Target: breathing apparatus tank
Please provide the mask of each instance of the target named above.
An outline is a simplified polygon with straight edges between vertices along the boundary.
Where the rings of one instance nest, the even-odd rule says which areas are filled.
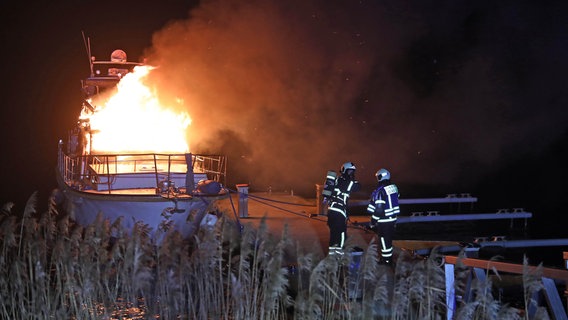
[[[324,199],[329,199],[331,196],[333,192],[335,186],[337,175],[336,171],[331,170],[327,172],[326,178],[322,192]]]

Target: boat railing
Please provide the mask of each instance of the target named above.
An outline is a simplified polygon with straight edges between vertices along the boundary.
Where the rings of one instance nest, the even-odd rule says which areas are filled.
[[[143,188],[158,188],[163,187],[164,182],[169,185],[173,183],[181,187],[187,187],[189,174],[199,180],[213,180],[225,185],[226,179],[226,157],[221,155],[185,154],[136,153],[128,154],[102,154],[73,156],[64,152],[60,142],[58,161],[58,168],[64,182],[69,186],[80,189],[90,189],[110,191],[122,189]]]
[[[224,184],[226,179],[226,157],[222,156],[198,155],[194,155],[193,164],[193,171],[205,173],[210,179]]]

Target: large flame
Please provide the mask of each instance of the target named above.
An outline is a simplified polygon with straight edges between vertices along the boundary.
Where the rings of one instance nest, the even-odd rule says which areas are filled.
[[[189,153],[189,146],[187,140],[187,129],[192,120],[186,112],[177,113],[166,107],[160,105],[160,101],[150,88],[145,85],[143,81],[152,68],[148,66],[139,66],[122,78],[117,87],[117,92],[105,101],[95,103],[95,111],[90,113],[83,112],[81,117],[89,119],[91,131],[91,152],[112,153],[143,153],[147,152],[162,153]]]

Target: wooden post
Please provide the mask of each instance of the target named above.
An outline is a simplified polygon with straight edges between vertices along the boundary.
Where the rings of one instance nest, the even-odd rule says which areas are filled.
[[[319,184],[316,184],[316,214],[318,215],[322,215],[323,213],[323,198],[322,193],[323,189],[323,185]]]

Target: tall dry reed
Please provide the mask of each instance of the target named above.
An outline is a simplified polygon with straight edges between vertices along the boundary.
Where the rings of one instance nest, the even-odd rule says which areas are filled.
[[[4,205],[0,217],[0,317],[6,319],[145,319],[149,318],[180,319],[445,319],[447,308],[445,304],[445,279],[441,256],[434,251],[427,259],[417,258],[403,251],[399,254],[394,268],[379,264],[377,243],[373,239],[363,251],[348,241],[344,255],[324,257],[313,252],[302,252],[289,236],[287,229],[277,237],[268,231],[266,220],[262,220],[258,229],[248,225],[240,228],[225,213],[212,228],[203,227],[189,239],[184,239],[174,230],[161,230],[158,243],[147,225],[140,222],[130,231],[124,229],[120,220],[108,222],[100,214],[91,225],[83,227],[76,224],[50,200],[47,211],[38,215],[35,209],[37,195],[33,193],[21,215],[12,214],[13,204]],[[491,293],[492,283],[488,281],[473,281],[473,296],[458,303],[455,313],[458,319],[520,319],[519,310],[501,304]],[[533,297],[543,288],[539,274],[527,272],[524,278],[527,308],[535,303]],[[469,270],[457,263],[454,292],[459,296],[466,293],[466,283],[470,278]],[[291,252],[296,260],[290,263]]]

